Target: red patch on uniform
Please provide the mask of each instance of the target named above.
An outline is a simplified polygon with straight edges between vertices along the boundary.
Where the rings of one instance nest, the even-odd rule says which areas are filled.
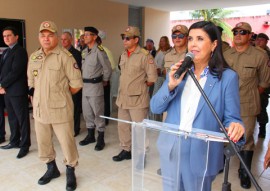
[[[73,63],[75,64],[73,65],[75,69],[79,69],[79,67],[77,63]]]
[[[153,58],[152,60],[151,58],[149,61],[149,64],[153,64],[154,62]]]

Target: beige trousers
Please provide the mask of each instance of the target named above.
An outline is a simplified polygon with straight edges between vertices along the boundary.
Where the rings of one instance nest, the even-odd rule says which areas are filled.
[[[136,122],[142,122],[143,120],[143,119],[147,118],[148,112],[148,108],[136,109],[124,109],[118,108],[118,118],[124,120]],[[118,133],[120,142],[120,146],[123,150],[130,151],[131,151],[131,144],[132,140],[131,138],[132,134],[131,125],[126,123],[120,122],[118,122]]]
[[[256,123],[256,116],[241,116],[242,119],[244,124],[245,130],[246,142],[244,146],[243,150],[247,150],[252,151],[255,149],[254,138],[253,136]]]
[[[74,124],[73,120],[70,121],[65,123],[45,124],[41,123],[36,120],[35,121],[35,128],[38,146],[38,151],[40,160],[45,163],[48,163],[56,159],[56,155],[53,144],[53,132],[54,132],[60,144],[64,157],[63,163],[72,167],[76,166],[78,163],[78,159],[79,157],[74,137],[73,122]]]

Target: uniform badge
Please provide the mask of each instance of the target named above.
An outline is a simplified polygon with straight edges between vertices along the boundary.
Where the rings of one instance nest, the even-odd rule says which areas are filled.
[[[181,26],[179,25],[175,28],[178,30],[182,29],[181,28]]]
[[[44,28],[49,28],[50,26],[51,25],[47,22],[44,22],[43,25]]]
[[[73,65],[75,69],[79,69],[79,67],[77,63],[74,63]]]
[[[33,60],[37,59],[36,58],[36,56],[34,55],[30,58]]]
[[[155,61],[151,58],[150,60],[149,58],[149,64],[153,64],[154,62]]]
[[[236,27],[240,27],[244,24],[241,22],[237,24]]]
[[[33,75],[36,77],[38,74],[38,70],[33,70]]]
[[[35,58],[39,60],[43,58],[41,55],[40,55]]]

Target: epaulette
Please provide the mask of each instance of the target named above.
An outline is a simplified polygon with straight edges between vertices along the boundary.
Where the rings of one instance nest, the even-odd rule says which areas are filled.
[[[146,55],[150,54],[149,53],[148,51],[143,48],[141,48],[140,51],[141,52]]]
[[[97,46],[100,51],[104,51],[104,48],[100,45],[98,46]]]
[[[68,49],[63,48],[62,50],[70,57],[73,55],[67,50]]]

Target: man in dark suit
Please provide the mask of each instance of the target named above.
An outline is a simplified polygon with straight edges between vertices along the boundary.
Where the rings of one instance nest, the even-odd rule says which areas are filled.
[[[21,148],[16,158],[21,158],[27,155],[31,144],[30,137],[30,123],[29,119],[28,98],[27,70],[28,57],[26,50],[18,44],[18,33],[16,29],[12,27],[5,27],[2,32],[4,41],[8,48],[5,50],[1,59],[0,72],[0,94],[4,95],[5,104],[8,114],[8,119],[10,127],[11,134],[10,139],[10,143],[6,145],[1,147],[2,149]]]
[[[78,64],[74,66],[77,67],[81,70],[82,64],[82,59],[81,52],[75,49],[72,44],[72,36],[70,32],[64,32],[61,36],[61,40],[62,46],[66,49],[72,54],[75,59],[77,63]],[[74,105],[74,135],[75,137],[79,134],[80,130],[80,115],[82,111],[82,90],[80,90],[80,91],[73,95],[72,96],[73,101]]]

